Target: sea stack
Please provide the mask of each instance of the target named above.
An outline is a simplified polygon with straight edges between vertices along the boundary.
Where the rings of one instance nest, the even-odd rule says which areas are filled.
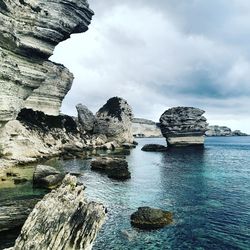
[[[204,145],[204,136],[207,129],[208,124],[206,118],[202,115],[206,112],[198,108],[190,107],[175,107],[165,111],[160,118],[160,126],[162,134],[166,138],[168,146],[185,146]]]
[[[96,120],[94,129],[94,133],[98,134],[102,134],[106,135],[109,139],[109,141],[113,140],[119,143],[123,143],[126,142],[131,143],[133,142],[132,123],[133,115],[131,106],[127,102],[127,101],[121,98],[117,97],[112,97],[114,98],[109,99],[105,105],[97,112],[96,116]]]

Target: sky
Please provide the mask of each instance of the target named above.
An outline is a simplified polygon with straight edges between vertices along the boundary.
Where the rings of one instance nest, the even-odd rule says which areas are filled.
[[[104,0],[89,0],[90,7],[95,13],[93,20],[86,33],[72,35],[71,38],[59,44],[56,48],[51,60],[65,65],[74,75],[73,87],[63,101],[62,112],[72,115],[76,115],[75,104],[82,103],[95,113],[110,97],[117,96],[125,98],[132,107],[135,117],[145,118],[158,121],[162,113],[168,108],[178,106],[192,106],[206,110],[205,115],[211,125],[224,125],[250,133],[250,110],[249,106],[250,98],[250,4],[248,0],[167,0]]]

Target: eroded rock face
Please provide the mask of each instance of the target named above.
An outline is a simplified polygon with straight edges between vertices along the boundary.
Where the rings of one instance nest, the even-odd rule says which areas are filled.
[[[163,113],[160,119],[160,125],[161,131],[163,135],[166,139],[169,146],[181,146],[200,145],[204,145],[204,136],[207,129],[208,123],[207,125],[206,118],[202,115],[206,112],[198,108],[188,107],[175,107],[170,109],[169,109]]]
[[[54,249],[61,250],[65,249],[80,250],[91,249],[97,234],[104,221],[106,212],[103,205],[93,202],[88,202],[84,195],[84,186],[78,186],[76,177],[67,175],[64,180],[62,185],[57,189],[48,194],[39,202],[38,202],[26,221],[19,236],[16,241],[13,250],[28,250],[32,249],[36,250],[45,249]]]
[[[85,105],[79,104],[76,107],[78,114],[78,120],[81,125],[83,130],[90,133],[91,132],[93,132],[95,120],[95,116],[94,115]]]
[[[88,29],[93,13],[89,8],[87,1],[69,0],[48,1],[38,0],[0,0],[0,90],[0,120],[1,126],[8,121],[15,119],[21,108],[25,106],[50,114],[57,115],[63,98],[71,87],[73,76],[64,66],[53,63],[48,60],[57,44],[70,37],[70,34],[75,33],[84,32]]]
[[[126,142],[133,143],[132,125],[132,121],[133,117],[132,109],[126,100],[118,97],[114,97],[109,99],[105,105],[97,112],[96,116],[96,120],[94,129],[94,133],[106,135],[110,140],[118,141],[120,143]]]

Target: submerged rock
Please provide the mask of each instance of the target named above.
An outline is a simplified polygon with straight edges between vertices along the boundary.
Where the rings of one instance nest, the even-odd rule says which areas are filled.
[[[85,106],[81,104],[78,104],[76,107],[78,114],[78,120],[81,125],[83,130],[87,132],[93,132],[95,120],[95,117],[93,113]]]
[[[109,99],[105,105],[96,113],[96,121],[94,129],[94,133],[98,134],[102,134],[106,135],[109,139],[109,141],[116,141],[120,143],[126,143],[124,142],[133,143],[132,126],[132,122],[133,116],[132,109],[126,100],[118,97],[114,97]]]
[[[172,223],[173,221],[173,216],[171,212],[160,210],[162,209],[158,209],[147,207],[140,207],[136,212],[131,215],[131,224],[135,227],[142,229],[149,229],[147,230],[154,229],[163,228],[163,227]]]
[[[107,174],[109,178],[120,180],[130,179],[131,178],[131,174],[128,169],[128,164],[126,160],[121,158],[102,157],[98,157],[100,158],[97,158],[91,162],[91,169],[95,171],[99,171]]]
[[[105,219],[106,210],[103,205],[93,202],[88,202],[84,196],[84,186],[77,186],[77,182],[76,177],[67,175],[64,180],[62,185],[57,189],[48,194],[39,202],[38,202],[26,221],[19,236],[16,241],[12,250],[30,250],[51,249],[62,250],[66,249],[77,250],[82,250],[91,249],[97,234]]]
[[[152,152],[159,152],[166,151],[167,149],[167,147],[163,145],[155,144],[147,144],[143,146],[141,150],[143,151]]]
[[[200,145],[204,145],[204,136],[207,129],[208,123],[207,125],[206,118],[202,115],[206,112],[198,108],[188,107],[175,107],[168,110],[164,112],[160,118],[160,125],[161,131],[163,135],[166,139],[169,146],[181,146]]]
[[[65,174],[59,171],[52,167],[43,165],[38,165],[35,169],[33,177],[33,186],[35,187],[42,188],[46,188],[51,189],[61,185],[62,182],[65,176]]]

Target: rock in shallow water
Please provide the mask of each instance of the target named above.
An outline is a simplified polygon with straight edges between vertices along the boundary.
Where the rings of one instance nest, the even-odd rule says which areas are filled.
[[[169,109],[163,113],[160,119],[160,127],[163,135],[166,139],[169,146],[183,146],[200,145],[204,145],[204,136],[207,129],[208,123],[207,125],[206,118],[202,115],[206,112],[198,108],[188,107],[176,107]]]
[[[141,150],[143,151],[152,152],[162,152],[167,150],[167,147],[163,145],[155,144],[147,144],[143,146]]]
[[[173,221],[173,216],[171,212],[161,210],[161,209],[152,208],[148,207],[140,207],[136,212],[131,215],[131,224],[135,227],[142,229],[149,229],[147,230],[161,228],[172,223]]]
[[[83,190],[83,186],[77,186],[77,182],[76,177],[67,175],[64,180],[62,185],[57,189],[46,195],[35,207],[26,221],[19,236],[16,241],[13,250],[30,250],[51,249],[62,250],[66,249],[77,250],[82,250],[91,249],[96,236],[105,219],[106,210],[103,205],[93,202],[87,202],[84,196]]]
[[[65,174],[59,171],[52,167],[43,165],[38,165],[35,170],[34,172],[33,179],[33,183],[34,187],[42,188],[46,188],[51,189],[61,185],[62,182],[65,176]]]
[[[109,178],[120,180],[130,179],[131,178],[131,174],[128,169],[128,164],[126,160],[125,159],[117,158],[104,157],[101,157],[97,158],[91,162],[91,169],[93,170],[102,172],[107,174]]]

